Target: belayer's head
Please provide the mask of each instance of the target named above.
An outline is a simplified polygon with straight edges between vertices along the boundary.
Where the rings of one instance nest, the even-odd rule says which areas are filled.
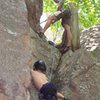
[[[39,60],[35,62],[33,66],[33,70],[38,70],[42,72],[46,72],[46,66],[44,62],[45,61]]]
[[[59,3],[59,0],[54,0],[55,3]]]

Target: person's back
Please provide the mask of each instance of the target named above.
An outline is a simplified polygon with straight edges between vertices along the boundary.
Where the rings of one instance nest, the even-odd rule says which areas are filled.
[[[34,81],[35,86],[40,90],[40,88],[44,85],[42,84],[46,84],[48,82],[47,79],[46,75],[40,71],[36,71],[32,70],[31,69],[32,77]]]
[[[42,60],[38,60],[38,61],[34,63],[33,70],[31,70],[32,78],[34,82],[34,84],[39,91],[39,95],[38,96],[39,100],[58,100],[58,98],[62,99],[63,100],[69,100],[65,98],[62,94],[57,91],[57,89],[53,83],[49,82],[48,81],[48,80],[45,74],[46,70],[46,66],[44,62]]]

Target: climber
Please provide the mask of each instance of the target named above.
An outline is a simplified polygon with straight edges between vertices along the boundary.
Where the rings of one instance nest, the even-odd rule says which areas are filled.
[[[43,29],[40,33],[41,38],[42,37],[47,29],[49,28],[49,26],[62,18],[62,25],[64,28],[63,36],[61,45],[56,47],[58,48],[62,47],[61,48],[60,50],[64,52],[70,49],[71,48],[72,36],[70,29],[69,21],[71,17],[71,14],[69,8],[68,9],[67,5],[64,4],[64,0],[54,0],[54,1],[57,5],[57,10],[53,15],[49,16],[45,25]],[[67,7],[67,10],[63,10],[62,7],[65,6]]]
[[[41,100],[58,100],[58,98],[62,100],[69,100],[69,99],[65,97],[59,92],[58,92],[56,87],[53,83],[49,82],[48,81],[47,77],[46,76],[46,66],[44,62],[45,61],[39,60],[35,62],[33,66],[33,69],[31,71],[32,78],[34,83],[36,87],[39,91],[38,99]]]

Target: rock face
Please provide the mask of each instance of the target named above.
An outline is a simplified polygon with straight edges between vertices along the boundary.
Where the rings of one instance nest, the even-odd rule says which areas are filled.
[[[83,49],[80,49],[75,52],[70,54],[68,51],[63,57],[62,55],[61,62],[58,67],[58,71],[55,75],[54,78],[54,82],[58,85],[59,89],[60,90],[66,95],[71,95],[72,100],[80,100],[78,99],[74,99],[74,97],[70,94],[72,93],[76,90],[71,90],[70,85],[70,81],[74,81],[76,83],[77,95],[79,95],[80,99],[81,100],[98,100],[100,96],[99,91],[100,93],[100,89],[99,85],[100,81],[98,81],[99,79],[100,74],[99,73],[100,69],[99,66],[97,66],[90,53]]]
[[[100,57],[100,53],[98,53],[98,56],[93,56],[95,50],[91,52],[86,49],[84,45],[86,44],[82,43],[81,44],[81,48],[78,50],[74,52],[70,51],[63,55],[60,55],[59,51],[55,48],[54,47],[49,45],[45,39],[43,39],[39,38],[37,34],[35,34],[32,30],[31,32],[31,44],[32,50],[33,62],[37,60],[38,59],[42,59],[46,62],[47,66],[47,75],[50,80],[54,83],[55,83],[58,88],[58,90],[62,92],[65,96],[67,96],[73,100],[78,100],[79,100],[78,98],[75,99],[75,95],[81,99],[80,100],[97,100],[98,100],[100,96],[100,87],[99,85],[100,83],[99,79],[100,73],[99,74],[100,68],[99,61],[98,57]],[[37,100],[36,96],[34,95],[37,95],[36,91],[31,91],[32,95],[31,98],[35,100]],[[71,82],[71,81],[75,82],[75,88],[74,88],[70,86]],[[90,30],[88,30],[86,35],[84,35],[88,37]],[[80,39],[84,40],[84,36]],[[99,35],[99,31],[98,33],[95,35]],[[100,45],[99,42],[98,43],[97,41],[98,45]],[[51,68],[51,72],[50,70]]]
[[[0,100],[29,100],[29,95],[26,90],[25,88],[30,80],[29,64],[28,63],[31,58],[30,41],[29,30],[29,26],[26,15],[27,15],[27,11],[25,3],[23,0],[0,0],[1,4],[0,2]]]
[[[98,25],[95,25],[92,27],[83,31],[81,34],[81,43],[86,50],[92,53],[95,58],[96,58],[97,62],[100,62],[100,24],[96,24]]]
[[[50,81],[54,82],[58,87],[58,88],[65,96],[69,96],[73,100],[79,100],[74,98],[77,94],[80,98],[80,100],[95,100],[99,100],[100,94],[100,69],[99,60],[97,60],[100,56],[100,52],[98,49],[98,58],[96,55],[96,52],[87,52],[83,47],[86,45],[83,43],[84,46],[78,50],[74,52],[70,51],[63,55],[61,55],[59,51],[48,43],[45,38],[40,38],[36,32],[34,32],[38,30],[41,28],[38,23],[42,12],[42,0],[0,0],[0,53],[0,100],[38,100],[37,97],[37,92],[35,91],[34,86],[31,86],[31,88],[29,91],[27,88],[29,85],[31,78],[30,73],[30,69],[32,65],[36,60],[41,59],[45,61],[47,66],[47,75]],[[73,88],[71,84],[71,81],[75,82],[75,87]],[[33,4],[34,8],[33,10],[32,8],[32,2]],[[32,12],[34,12],[34,16],[33,14]],[[27,16],[28,14],[28,18],[27,20]],[[76,88],[77,92],[75,90]],[[39,5],[37,4],[40,3]]]
[[[31,79],[30,72],[30,65],[32,61],[34,62],[39,59],[43,59],[49,67],[48,68],[48,73],[46,74],[50,74],[50,72],[53,68],[52,67],[55,66],[55,70],[59,61],[60,55],[59,51],[53,47],[49,45],[47,41],[44,39],[39,38],[37,34],[32,30],[33,29],[36,31],[40,27],[35,27],[39,21],[40,16],[42,12],[42,8],[41,10],[42,5],[42,1],[40,0],[30,0],[30,2],[29,2],[22,0],[23,1],[17,0],[18,1],[14,0],[0,0],[1,4],[0,2],[0,100],[30,100],[32,97],[32,95],[30,99],[29,89],[28,91],[27,88],[29,84]],[[31,20],[32,16],[30,16],[28,15],[32,12],[29,13],[28,5],[29,3],[32,5],[32,1],[36,9],[32,9],[32,6],[31,7],[32,11],[34,10],[35,12],[30,15],[34,14],[32,15],[35,17]],[[32,91],[33,99],[33,100],[37,100],[35,94],[34,90]],[[40,8],[35,5],[39,3],[41,4]],[[32,24],[29,22],[32,21],[33,21],[34,25]],[[32,40],[31,42],[31,46],[30,44],[30,40]],[[31,26],[31,31],[30,32],[30,28]],[[36,11],[37,9],[38,11],[38,12]],[[32,50],[31,48],[32,46]]]

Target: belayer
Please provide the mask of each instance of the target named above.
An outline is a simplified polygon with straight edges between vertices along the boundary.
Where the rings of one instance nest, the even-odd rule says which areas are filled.
[[[47,78],[45,72],[46,74],[46,66],[44,62],[45,61],[39,60],[35,62],[33,66],[33,69],[31,71],[32,78],[35,85],[39,92],[38,96],[38,100],[58,100],[58,98],[62,100],[70,100],[66,97],[64,97],[60,92],[59,93],[56,87],[53,83],[49,82]]]
[[[42,31],[39,33],[40,37],[42,37],[47,29],[51,26],[50,25],[61,19],[62,19],[62,25],[64,29],[62,40],[62,43],[60,45],[56,46],[59,50],[63,53],[67,51],[71,48],[72,42],[72,34],[70,30],[70,25],[69,24],[71,16],[71,13],[69,7],[68,8],[67,4],[65,4],[64,0],[53,0],[57,5],[57,11],[55,13],[48,17],[47,21]]]

